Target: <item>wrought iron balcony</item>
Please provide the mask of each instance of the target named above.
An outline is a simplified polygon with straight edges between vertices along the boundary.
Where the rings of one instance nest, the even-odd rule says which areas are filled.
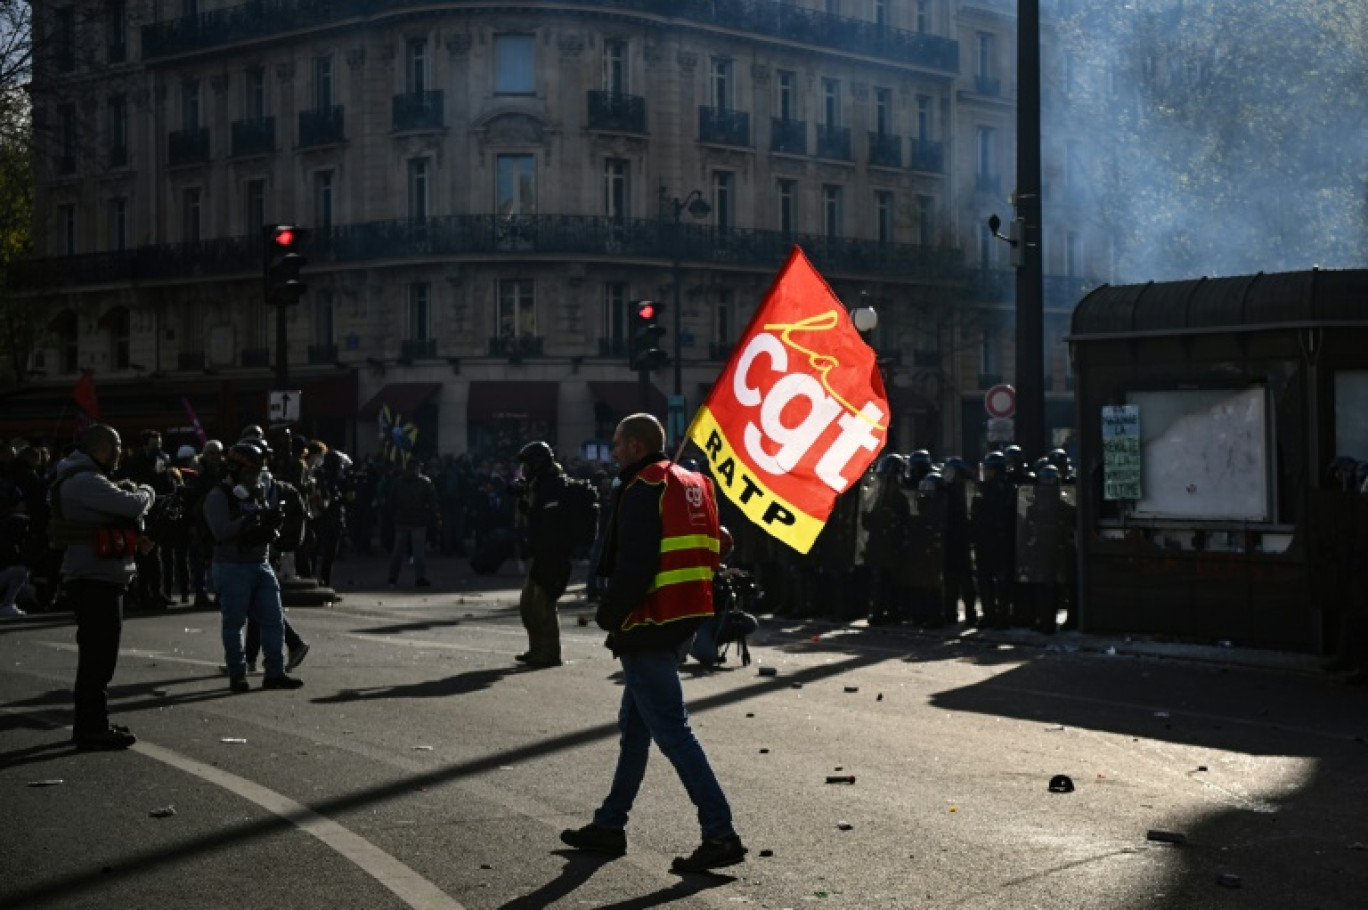
[[[439,90],[418,92],[410,92],[393,96],[393,131],[437,130],[442,129],[444,124],[444,93]]]
[[[266,367],[270,365],[270,349],[267,347],[244,348],[240,353],[240,365],[243,367]]]
[[[902,137],[889,133],[869,132],[869,165],[897,168],[902,166]]]
[[[168,136],[168,159],[171,167],[205,163],[209,160],[210,135],[207,126],[171,132]]]
[[[807,140],[807,125],[805,121],[792,120],[771,117],[771,151],[800,155],[808,155]]]
[[[338,105],[303,111],[299,112],[299,147],[305,147],[338,144],[345,141],[344,126],[344,108]]]
[[[850,128],[845,127],[817,124],[817,157],[838,160],[852,161]]]
[[[742,34],[776,38],[827,50],[846,51],[954,74],[959,71],[959,45],[954,39],[803,8],[781,0],[754,0],[720,3],[710,0],[564,0],[561,6],[591,10],[602,9],[617,17],[642,16],[644,20],[673,19]],[[141,47],[144,60],[187,54],[231,44],[268,40],[280,34],[373,17],[379,8],[388,13],[432,6],[430,0],[333,0],[301,3],[294,0],[250,0],[239,5],[157,22],[143,27]]]
[[[273,117],[258,118],[236,121],[231,124],[231,153],[233,157],[252,155],[268,154],[275,151],[276,146],[275,133],[275,121]]]
[[[776,231],[727,228],[687,222],[680,224],[677,241],[671,221],[570,215],[525,216],[514,219],[490,215],[452,215],[339,225],[312,231],[307,250],[312,267],[439,257],[477,260],[496,253],[529,252],[583,261],[584,257],[609,257],[610,261],[671,260],[677,251],[688,262],[778,267],[798,243],[823,273],[871,274],[976,280],[979,272],[965,273],[963,252],[913,244],[887,243]],[[12,262],[9,274],[10,288],[45,289],[156,280],[198,280],[208,277],[234,277],[245,280],[261,274],[260,236],[254,234],[189,243],[146,246],[128,250]]]
[[[646,99],[642,96],[606,91],[589,91],[588,96],[588,128],[595,130],[641,134],[646,134]]]
[[[699,141],[705,143],[738,146],[749,146],[749,113],[730,109],[701,106],[699,110]]]
[[[339,359],[339,350],[337,344],[310,344],[307,351],[307,362],[312,365],[337,363]]]
[[[519,361],[525,357],[542,357],[544,339],[540,336],[526,334],[518,336],[508,335],[489,338],[489,355],[506,357],[515,362]]]
[[[207,362],[205,353],[202,349],[197,351],[183,351],[179,352],[177,360],[177,369],[180,371],[202,371],[205,367]]]
[[[126,167],[129,162],[129,155],[127,145],[118,145],[116,146],[110,146],[108,150],[108,159],[110,168],[119,168]]]
[[[909,166],[910,170],[934,173],[942,173],[944,169],[943,143],[930,140],[915,138],[911,140]]]
[[[429,359],[437,357],[437,341],[434,337],[426,339],[401,339],[399,361],[410,362],[420,359]]]

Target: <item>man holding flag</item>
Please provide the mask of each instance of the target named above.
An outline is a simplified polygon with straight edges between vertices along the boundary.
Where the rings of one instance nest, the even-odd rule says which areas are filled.
[[[796,246],[738,342],[732,357],[689,427],[687,435],[708,457],[712,475],[724,493],[753,523],[801,553],[807,553],[828,519],[837,497],[859,478],[887,442],[889,406],[874,351],[863,341],[841,302]]]

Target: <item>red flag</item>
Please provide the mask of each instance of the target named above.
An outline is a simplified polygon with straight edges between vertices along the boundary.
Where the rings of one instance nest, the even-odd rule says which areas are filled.
[[[750,519],[768,533],[806,554],[829,516],[837,496],[859,478],[885,445],[890,411],[874,351],[860,337],[845,308],[799,248],[795,247],[760,307],[738,341],[733,354],[689,428],[688,436],[707,453],[717,485]]]
[[[99,405],[96,393],[93,369],[84,369],[72,392],[72,397],[84,415],[92,421],[99,421],[100,417]]]

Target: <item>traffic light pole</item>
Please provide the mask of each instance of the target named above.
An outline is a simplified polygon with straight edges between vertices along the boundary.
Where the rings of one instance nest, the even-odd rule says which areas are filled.
[[[276,339],[275,378],[277,390],[284,391],[288,389],[288,359],[287,318],[286,307],[282,304],[276,304]]]
[[[1015,441],[1031,460],[1046,452],[1043,333],[1043,241],[1041,179],[1041,121],[1039,0],[1021,0],[1018,7],[1017,214],[1022,226],[1019,239],[1021,263],[1016,275],[1016,390]]]

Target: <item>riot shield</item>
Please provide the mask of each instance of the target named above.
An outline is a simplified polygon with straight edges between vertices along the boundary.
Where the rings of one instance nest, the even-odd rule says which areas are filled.
[[[860,479],[856,496],[856,526],[854,534],[854,557],[857,565],[874,565],[870,551],[871,532],[877,530],[882,523],[880,515],[880,500],[883,484],[882,479],[871,470],[865,473]],[[874,554],[877,558],[882,547],[876,540]]]
[[[899,583],[904,586],[938,590],[942,584],[945,559],[946,511],[945,490],[924,494],[916,490],[903,490],[907,502],[908,516],[899,544],[900,557],[896,565]]]
[[[1015,564],[1015,578],[1018,582],[1030,584],[1056,583],[1065,569],[1064,552],[1068,538],[1072,538],[1072,522],[1067,526],[1069,506],[1062,495],[1062,488],[1057,486],[1024,485],[1018,489]]]

